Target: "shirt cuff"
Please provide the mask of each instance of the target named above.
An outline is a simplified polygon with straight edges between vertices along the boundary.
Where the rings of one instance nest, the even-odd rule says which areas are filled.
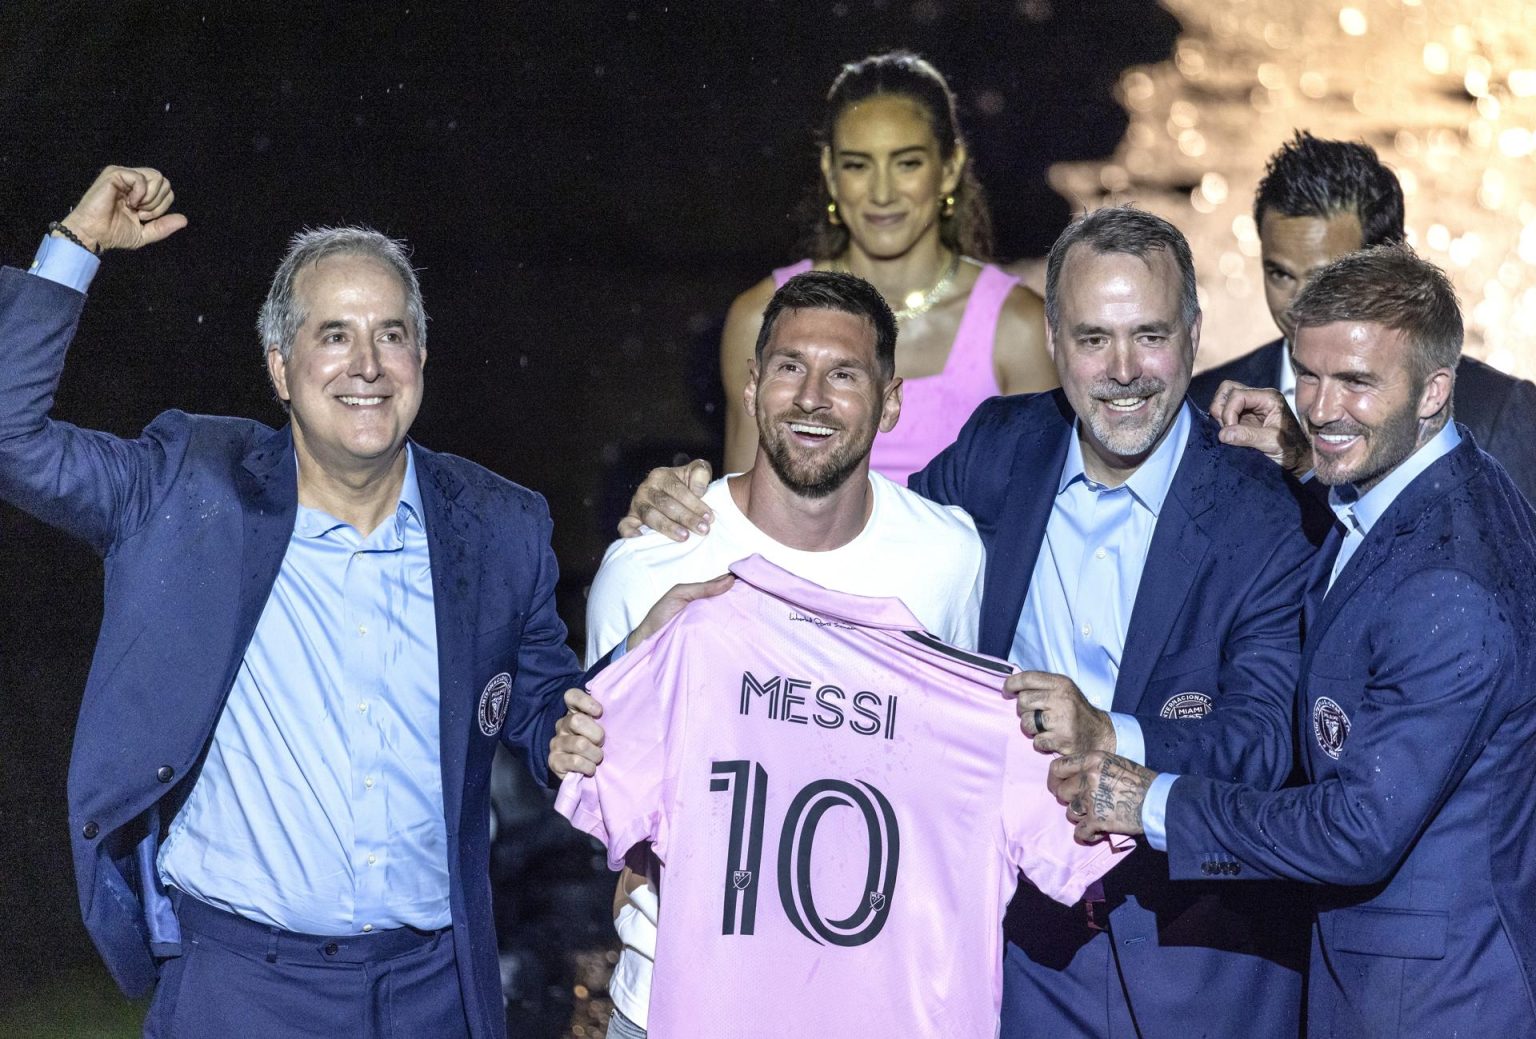
[[[86,292],[100,265],[100,259],[88,250],[82,248],[60,236],[47,235],[43,239],[28,272],[82,293]]]
[[[1167,802],[1172,785],[1179,778],[1176,774],[1160,773],[1152,781],[1144,798],[1141,813],[1142,827],[1148,844],[1158,851],[1167,852],[1166,818]]]
[[[1138,720],[1132,715],[1115,712],[1109,712],[1116,738],[1116,754],[1141,765],[1145,765],[1145,751],[1144,736]]]

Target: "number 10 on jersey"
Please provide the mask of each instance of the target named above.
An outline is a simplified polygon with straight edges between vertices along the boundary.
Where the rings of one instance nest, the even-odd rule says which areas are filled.
[[[899,832],[894,810],[882,792],[871,784],[826,778],[807,783],[794,797],[781,823],[778,851],[778,886],[781,904],[790,923],[810,941],[848,947],[866,944],[878,935],[887,920],[895,888],[899,859]],[[724,886],[722,934],[754,934],[767,801],[768,773],[760,763],[744,760],[713,762],[710,791],[732,795],[732,810]],[[846,917],[833,919],[817,908],[812,891],[812,851],[819,823],[829,810],[839,807],[857,809],[862,815],[869,841],[863,897]]]

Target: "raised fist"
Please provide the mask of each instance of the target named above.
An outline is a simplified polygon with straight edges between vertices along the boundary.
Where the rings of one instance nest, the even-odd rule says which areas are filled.
[[[98,176],[74,208],[61,222],[87,247],[99,253],[114,249],[132,250],[164,239],[188,224],[185,216],[168,211],[175,200],[170,182],[155,169],[108,166]]]

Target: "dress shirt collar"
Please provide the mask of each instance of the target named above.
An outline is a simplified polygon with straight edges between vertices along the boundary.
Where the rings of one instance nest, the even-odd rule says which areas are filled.
[[[1153,452],[1123,484],[1136,500],[1154,517],[1158,515],[1170,488],[1190,434],[1192,421],[1187,401],[1180,405],[1172,428]],[[1096,491],[1102,486],[1087,476],[1084,466],[1079,420],[1074,421],[1070,437],[1068,451],[1057,490],[1058,496],[1079,478]]]
[[[419,529],[424,529],[423,510],[412,445],[407,440],[406,447],[407,463],[395,516],[394,528],[397,536],[403,537],[406,526],[411,525]],[[346,524],[322,511],[300,505],[297,509],[295,520],[295,534],[301,537],[318,538]]]
[[[1346,527],[1354,530],[1362,537],[1366,536],[1403,490],[1435,462],[1455,449],[1461,440],[1454,421],[1448,421],[1438,433],[1411,454],[1375,486],[1362,495],[1351,484],[1334,487],[1329,494],[1330,507]]]

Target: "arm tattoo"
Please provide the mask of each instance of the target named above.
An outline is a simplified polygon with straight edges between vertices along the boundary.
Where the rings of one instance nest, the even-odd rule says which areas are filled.
[[[1141,808],[1153,773],[1117,755],[1107,755],[1101,764],[1098,783],[1093,795],[1094,815],[1112,831],[1121,833],[1141,831]]]

